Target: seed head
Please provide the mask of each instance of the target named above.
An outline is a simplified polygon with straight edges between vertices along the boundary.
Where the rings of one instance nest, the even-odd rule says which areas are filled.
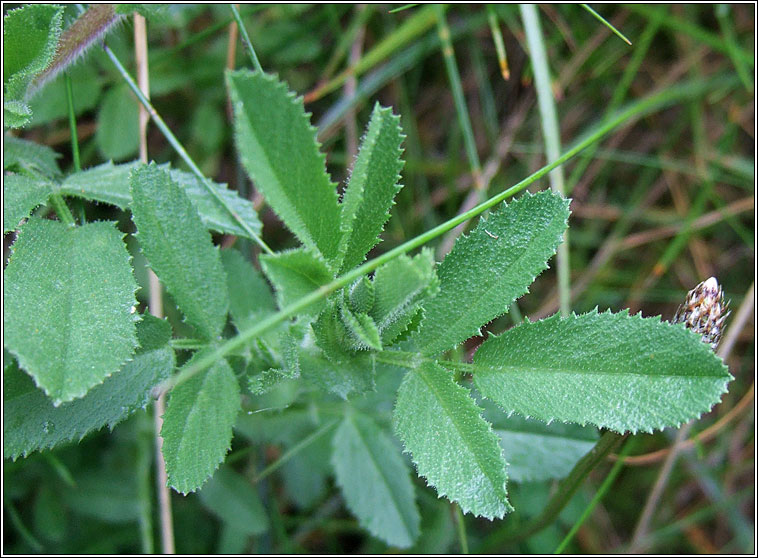
[[[684,323],[686,328],[691,329],[700,335],[703,342],[707,343],[715,350],[722,336],[725,321],[730,313],[728,309],[730,303],[725,303],[722,289],[715,277],[711,277],[688,292],[685,303],[678,308],[674,318],[674,323]]]

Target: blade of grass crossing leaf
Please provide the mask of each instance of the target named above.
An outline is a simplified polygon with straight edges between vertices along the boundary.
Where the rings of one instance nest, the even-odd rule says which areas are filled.
[[[552,87],[548,62],[536,5],[532,4],[519,4],[529,47],[530,58],[534,73],[547,162],[549,163],[559,158],[561,149],[560,133]],[[568,238],[568,230],[563,235],[563,242],[558,248],[557,264],[559,296],[561,315],[568,315],[570,308],[570,268]],[[565,196],[565,189],[563,167],[558,167],[549,174],[551,189]]]
[[[508,198],[523,190],[600,139],[618,126],[670,105],[675,101],[701,95],[713,88],[735,80],[723,76],[707,81],[696,81],[638,100],[581,136],[559,159],[535,172],[518,183],[468,211],[449,220],[344,274],[326,285],[282,309],[277,313],[246,329],[237,336],[225,342],[214,350],[198,359],[191,365],[156,388],[156,394],[172,389],[208,367],[217,360],[243,347],[246,343],[298,313],[302,309],[334,292],[400,255],[419,247]]]
[[[609,22],[605,19],[587,4],[581,4],[581,6],[597,19],[603,23],[607,27],[615,34],[630,46],[633,44],[624,35]]]

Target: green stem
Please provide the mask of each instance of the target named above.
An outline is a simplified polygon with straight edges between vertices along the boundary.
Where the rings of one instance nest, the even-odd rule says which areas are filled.
[[[445,16],[445,7],[441,5],[435,5],[435,11],[439,36],[444,60],[460,127],[463,134],[465,147],[475,184],[478,191],[480,200],[486,199],[486,195],[481,175],[481,166],[476,147],[473,131],[468,112],[457,65],[451,40],[451,34]]]
[[[682,88],[671,88],[652,96],[639,100],[614,116],[604,121],[560,157],[510,188],[492,197],[486,201],[377,257],[352,270],[285,307],[275,314],[240,332],[237,336],[226,341],[215,349],[198,358],[178,374],[166,380],[154,388],[153,394],[157,396],[184,382],[225,356],[243,347],[248,342],[300,312],[311,304],[329,296],[330,294],[397,257],[423,245],[450,230],[520,192],[600,139],[618,126],[633,118],[638,118],[657,108],[666,106],[681,96],[697,94],[713,82],[721,84],[725,81],[718,76],[714,80],[694,85],[689,84]]]
[[[72,153],[74,168],[75,172],[79,172],[81,169],[76,120],[74,109],[72,86],[70,75],[67,71],[65,74],[65,79],[67,98],[69,122],[71,137]]]
[[[534,4],[519,4],[529,49],[529,53],[534,75],[547,162],[550,163],[558,158],[561,150],[560,139],[560,133],[551,82],[546,52],[537,9]],[[565,232],[562,244],[558,245],[557,260],[558,288],[561,316],[568,316],[570,312],[570,272],[568,231]],[[563,169],[559,167],[550,173],[549,178],[552,189],[565,197],[565,186]]]
[[[631,41],[626,37],[609,22],[606,20],[587,4],[581,4],[581,6],[611,30],[615,34],[629,45],[632,45]]]
[[[554,552],[554,554],[560,554],[574,537],[576,533],[592,512],[596,506],[607,492],[623,466],[625,459],[635,444],[636,439],[632,437],[624,446],[616,462],[591,501],[577,521],[574,524],[569,532],[561,542]]]
[[[69,226],[75,226],[75,221],[71,213],[62,196],[58,192],[54,192],[49,195],[49,200],[61,222]]]
[[[253,46],[239,12],[234,4],[230,4],[230,8],[236,21],[244,42],[252,61],[253,65],[259,73],[264,73]]]
[[[334,420],[311,434],[292,447],[279,458],[264,469],[253,478],[253,483],[257,483],[275,471],[295,455],[310,445],[323,435],[336,426],[339,420]]]
[[[525,524],[514,529],[504,531],[502,535],[491,541],[491,546],[499,547],[503,544],[523,540],[538,532],[552,524],[563,509],[595,466],[602,462],[624,436],[608,430],[598,441],[591,451],[579,460],[567,477],[561,482],[556,491],[543,510],[541,514]],[[489,549],[484,549],[485,554]]]
[[[229,204],[213,187],[160,116],[115,55],[105,44],[104,50],[116,67],[124,80],[138,99],[148,112],[156,125],[170,144],[198,178],[206,189],[226,210],[240,226],[266,253],[273,255],[274,253],[265,243],[236,212]]]
[[[468,555],[469,551],[467,535],[465,527],[465,519],[463,514],[460,508],[457,504],[453,503],[453,506],[455,510],[456,523],[458,535],[461,547],[461,554]]]

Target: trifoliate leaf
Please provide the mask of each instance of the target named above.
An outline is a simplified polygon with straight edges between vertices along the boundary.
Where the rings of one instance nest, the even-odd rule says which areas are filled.
[[[133,354],[137,343],[133,310],[137,285],[133,277],[128,253],[122,239],[123,235],[112,223],[102,222],[89,223],[80,227],[68,227],[61,222],[32,218],[20,230],[4,275],[4,325],[5,345],[18,359],[21,366],[57,405],[82,396],[119,369]]]
[[[227,73],[227,81],[234,109],[237,150],[247,172],[267,201],[289,229],[295,234],[306,247],[318,250],[332,266],[338,258],[341,221],[336,189],[326,172],[324,155],[320,153],[315,130],[310,123],[301,99],[295,99],[284,83],[269,75],[242,70]]]
[[[131,175],[132,209],[133,219],[138,229],[137,237],[150,265],[172,296],[190,324],[203,336],[209,340],[218,336],[226,322],[228,299],[225,276],[218,249],[213,246],[211,238],[186,194],[166,172],[152,164],[134,170]]]
[[[172,390],[166,409],[161,435],[163,439],[163,452],[169,485],[183,494],[195,491],[203,485],[219,466],[230,448],[232,436],[232,427],[240,408],[240,391],[234,372],[223,358],[208,369],[197,374]],[[195,360],[202,351],[189,360],[187,366]]]
[[[500,518],[513,509],[507,500],[505,463],[497,436],[493,433],[490,425],[481,417],[481,410],[475,403],[466,389],[455,383],[450,373],[433,362],[425,362],[408,372],[399,389],[394,414],[395,430],[410,454],[419,474],[437,489],[438,494],[458,503],[464,512],[491,519]]]
[[[486,339],[474,357],[474,379],[481,394],[495,402],[505,410],[544,421],[558,420],[583,424],[589,423],[619,432],[649,432],[667,427],[676,427],[710,410],[720,399],[732,377],[723,363],[697,335],[680,325],[635,315],[592,312],[563,318],[557,315],[535,323],[525,322],[499,336]]]
[[[512,302],[527,292],[529,286],[537,275],[547,268],[547,261],[554,253],[566,228],[569,201],[547,190],[533,195],[528,193],[481,220],[470,235],[461,237],[436,271],[440,281],[440,292],[424,306],[424,320],[419,331],[413,338],[419,350],[425,354],[432,355],[449,349],[479,332],[479,328],[507,311]]]
[[[420,517],[415,504],[414,489],[407,466],[402,458],[398,446],[366,415],[352,411],[347,413],[334,435],[332,443],[333,449],[331,461],[334,468],[336,481],[350,510],[359,519],[360,525],[388,544],[403,548],[409,547],[419,535]]]

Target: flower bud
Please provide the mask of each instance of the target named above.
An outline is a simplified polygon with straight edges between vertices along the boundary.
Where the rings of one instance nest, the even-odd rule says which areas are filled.
[[[685,324],[686,328],[691,329],[701,335],[702,341],[710,345],[715,350],[722,336],[725,321],[730,313],[728,309],[729,303],[725,303],[722,289],[715,277],[711,277],[699,284],[687,294],[684,304],[679,307],[672,322]]]

